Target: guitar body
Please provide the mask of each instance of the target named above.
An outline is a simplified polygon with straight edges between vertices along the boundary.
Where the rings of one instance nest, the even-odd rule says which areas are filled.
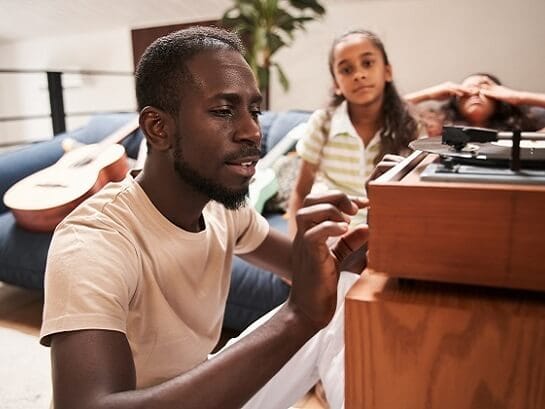
[[[248,196],[249,202],[259,213],[262,213],[266,202],[278,192],[278,182],[274,170],[270,168],[258,168],[254,177],[249,186],[249,192]]]
[[[120,181],[125,177],[128,171],[128,162],[123,145],[115,144],[99,148],[97,143],[80,147],[63,155],[55,164],[25,178],[19,181],[4,194],[4,203],[11,209],[18,224],[29,230],[43,232],[52,232],[58,223],[85,199],[95,193],[110,181]]]

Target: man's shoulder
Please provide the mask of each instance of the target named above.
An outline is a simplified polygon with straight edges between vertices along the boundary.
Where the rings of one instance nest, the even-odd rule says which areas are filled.
[[[81,234],[93,231],[98,232],[85,237],[95,237],[99,238],[101,234],[118,233],[128,230],[128,219],[134,217],[131,205],[131,200],[126,196],[131,196],[130,189],[130,182],[122,181],[123,182],[110,183],[101,190],[90,197],[83,202],[70,213],[56,228],[53,238],[54,240],[60,237],[72,236],[77,233]]]

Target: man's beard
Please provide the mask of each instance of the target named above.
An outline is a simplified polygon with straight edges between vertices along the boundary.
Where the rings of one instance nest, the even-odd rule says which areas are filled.
[[[246,198],[249,190],[247,186],[238,190],[229,189],[202,175],[196,170],[189,167],[184,159],[183,153],[180,144],[180,134],[176,139],[176,144],[174,150],[174,169],[180,178],[198,192],[202,193],[211,199],[224,205],[227,209],[234,210],[241,208],[246,204]]]

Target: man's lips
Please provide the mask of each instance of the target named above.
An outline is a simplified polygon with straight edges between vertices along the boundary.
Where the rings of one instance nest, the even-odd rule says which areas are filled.
[[[246,157],[240,158],[233,160],[226,161],[226,165],[233,171],[238,174],[244,177],[252,177],[255,173],[255,166],[260,157],[252,156],[250,157]]]

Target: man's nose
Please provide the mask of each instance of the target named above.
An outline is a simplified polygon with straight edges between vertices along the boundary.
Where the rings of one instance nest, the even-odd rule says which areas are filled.
[[[256,146],[260,146],[262,137],[261,129],[258,121],[252,113],[249,113],[242,115],[235,137],[235,140],[241,142],[250,142]]]

